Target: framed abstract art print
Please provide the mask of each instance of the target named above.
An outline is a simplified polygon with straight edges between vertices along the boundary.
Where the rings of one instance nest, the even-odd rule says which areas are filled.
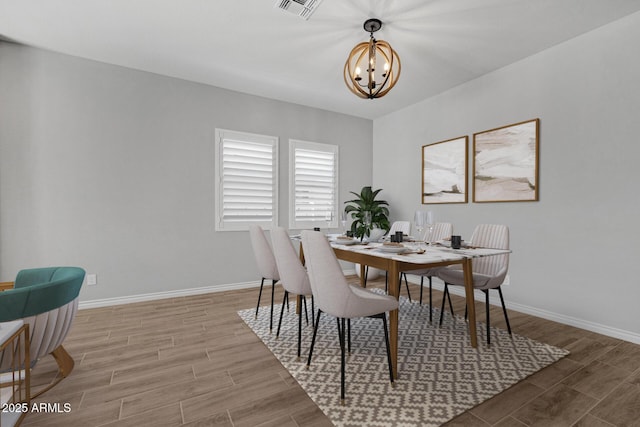
[[[473,202],[494,202],[537,201],[539,197],[538,172],[539,148],[539,118],[473,134],[473,148],[474,152],[473,165]]]
[[[422,146],[422,204],[450,203],[467,203],[468,199],[467,182],[468,136],[461,137]]]

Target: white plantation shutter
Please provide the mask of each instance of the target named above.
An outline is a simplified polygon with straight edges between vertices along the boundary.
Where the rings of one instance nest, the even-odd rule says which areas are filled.
[[[278,138],[275,137],[216,129],[216,152],[218,157],[216,179],[216,230],[246,230],[250,224],[256,224],[269,229],[277,224],[277,148]]]
[[[289,228],[300,228],[327,227],[329,217],[331,227],[337,227],[338,161],[338,147],[334,145],[320,144],[302,141],[291,140],[289,156],[290,162],[290,215]]]

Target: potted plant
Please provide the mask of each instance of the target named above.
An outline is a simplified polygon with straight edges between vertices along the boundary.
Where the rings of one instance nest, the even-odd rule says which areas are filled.
[[[390,228],[389,219],[388,202],[381,200],[376,200],[377,195],[382,189],[374,190],[369,186],[364,186],[360,193],[350,192],[358,198],[346,202],[345,212],[354,220],[351,225],[351,231],[353,235],[361,240],[365,237],[369,237],[371,229],[378,228],[385,230],[385,234]],[[370,212],[370,223],[368,218],[364,218],[367,216],[366,212]]]

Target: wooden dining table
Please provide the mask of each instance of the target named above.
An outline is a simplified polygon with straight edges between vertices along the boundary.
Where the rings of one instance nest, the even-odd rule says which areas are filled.
[[[477,348],[477,334],[472,266],[473,259],[488,256],[510,253],[510,250],[486,248],[472,248],[454,249],[437,245],[428,246],[424,252],[410,248],[404,253],[397,253],[383,252],[383,243],[352,243],[330,238],[331,245],[337,258],[344,261],[360,264],[360,280],[361,286],[365,287],[365,270],[366,266],[377,268],[388,272],[388,293],[398,299],[400,292],[400,273],[428,268],[443,267],[453,265],[461,265],[464,273],[465,289],[465,294],[468,310],[468,326],[470,343],[472,347]],[[394,378],[398,378],[398,342],[399,314],[398,310],[394,310],[389,313],[389,330],[390,348]],[[300,249],[300,258],[304,264],[304,252],[301,244]]]

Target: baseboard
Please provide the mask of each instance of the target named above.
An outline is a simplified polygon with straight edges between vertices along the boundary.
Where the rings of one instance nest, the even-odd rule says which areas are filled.
[[[640,334],[635,333],[624,330],[611,327],[582,319],[572,317],[526,305],[516,303],[505,299],[507,308],[516,311],[556,322],[572,326],[597,333],[637,344],[640,344]],[[435,277],[432,284],[433,288],[443,292],[444,289],[444,283]],[[448,288],[452,294],[464,297],[464,289],[457,286]],[[409,282],[415,284],[419,285],[420,281],[418,277],[409,275]],[[476,300],[484,301],[484,294],[480,291],[475,291],[475,296]],[[493,305],[500,305],[496,302],[489,302]]]
[[[142,302],[171,298],[197,295],[209,293],[229,291],[256,287],[260,287],[260,281],[250,282],[231,284],[214,285],[203,287],[178,290],[152,293],[118,297],[85,301],[79,301],[78,309],[87,309]]]
[[[78,305],[78,309],[86,309],[106,307],[118,305],[142,302],[171,298],[197,295],[211,293],[229,291],[244,289],[260,286],[260,281],[216,285],[194,288],[168,291],[119,297],[85,301],[80,301]],[[345,270],[344,275],[354,275],[356,270]]]
[[[104,307],[163,299],[188,296],[258,287],[260,281],[218,285],[137,295],[86,301],[79,302],[79,309],[87,309]],[[635,333],[584,320],[521,304],[506,300],[509,309],[549,320],[587,330],[634,343],[640,345],[640,334]],[[450,287],[451,294],[464,296],[464,289],[457,287]],[[438,279],[434,279],[432,288],[443,291],[443,283]],[[416,276],[408,275],[410,283],[416,284],[420,283]],[[354,275],[356,270],[344,270],[344,275]],[[480,291],[476,291],[476,299],[484,298]]]
[[[638,334],[589,321],[559,314],[552,312],[512,302],[505,302],[510,309],[520,312],[560,323],[591,331],[597,333],[637,344],[640,344],[640,334]]]

